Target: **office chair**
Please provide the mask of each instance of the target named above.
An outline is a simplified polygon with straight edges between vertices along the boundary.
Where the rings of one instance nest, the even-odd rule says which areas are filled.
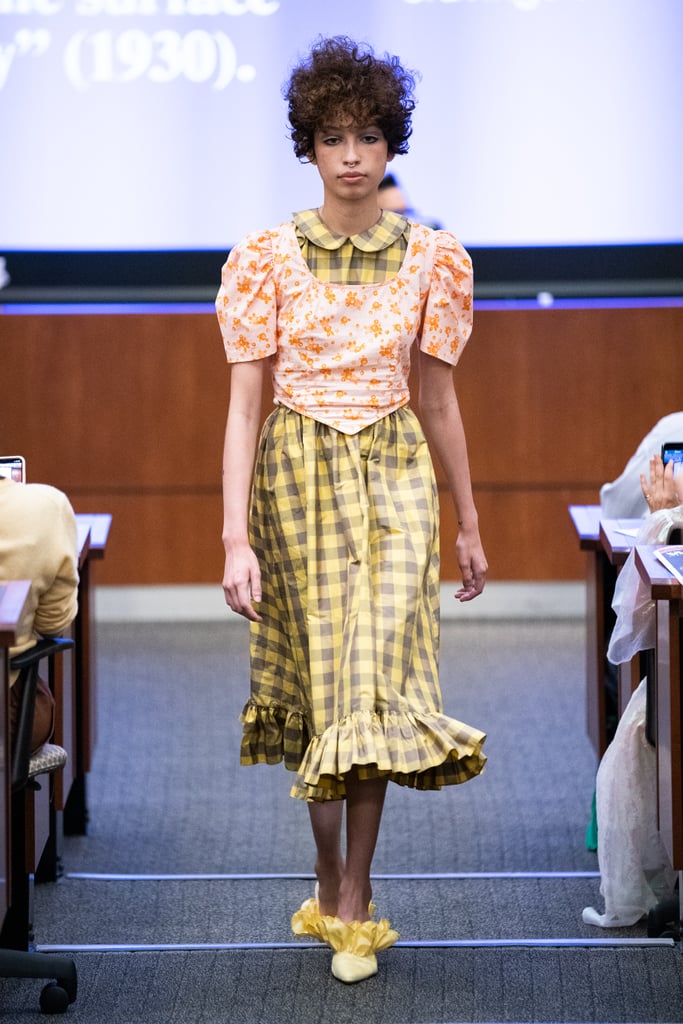
[[[58,638],[42,639],[32,648],[11,658],[10,667],[20,672],[16,685],[22,685],[22,691],[16,731],[11,753],[12,835],[11,847],[12,893],[11,904],[4,921],[0,938],[0,951],[0,977],[53,979],[40,994],[40,1008],[45,1013],[63,1013],[76,998],[77,978],[75,963],[68,958],[27,951],[29,941],[28,930],[31,880],[26,871],[25,820],[26,788],[41,788],[36,779],[60,769],[66,762],[66,750],[48,742],[32,757],[30,750],[39,661],[52,657],[75,645],[72,640]]]

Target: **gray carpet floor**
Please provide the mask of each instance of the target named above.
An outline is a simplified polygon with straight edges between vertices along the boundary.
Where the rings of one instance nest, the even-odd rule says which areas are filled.
[[[291,936],[290,914],[311,891],[313,854],[306,806],[288,797],[291,776],[281,767],[238,768],[239,713],[246,697],[247,633],[242,624],[100,626],[98,633],[99,731],[95,761],[88,783],[89,835],[64,840],[64,877],[57,883],[37,886],[34,918],[38,948],[75,947],[80,995],[67,1014],[75,1022],[127,1024],[230,1021],[269,1024],[328,1021],[388,1024],[447,1024],[451,1022],[683,1022],[683,959],[677,945],[646,945],[644,925],[609,933],[582,925],[581,909],[589,903],[601,908],[596,856],[584,846],[597,761],[584,732],[584,629],[580,622],[445,623],[440,664],[446,711],[487,731],[487,771],[469,784],[429,795],[390,787],[375,863],[374,900],[401,935],[400,944],[380,955],[380,975],[359,986],[344,987],[329,976],[329,950]],[[0,981],[0,1022],[26,1021],[35,1016],[40,982]]]

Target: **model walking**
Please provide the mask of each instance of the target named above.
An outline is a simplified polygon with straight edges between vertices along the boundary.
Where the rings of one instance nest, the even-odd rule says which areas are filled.
[[[323,202],[274,229],[252,234],[231,250],[215,305],[232,374],[223,466],[225,571],[223,585],[228,606],[251,621],[251,695],[243,713],[242,764],[283,762],[296,774],[291,795],[308,801],[316,851],[317,893],[293,916],[293,930],[327,941],[334,951],[332,971],[341,981],[358,981],[377,972],[375,952],[397,940],[387,921],[372,920],[370,872],[388,781],[425,790],[462,782],[483,770],[483,733],[443,714],[438,677],[439,611],[438,495],[433,466],[421,423],[409,407],[408,375],[412,356],[419,370],[419,414],[445,472],[458,520],[457,554],[463,582],[455,597],[466,602],[482,592],[487,568],[471,488],[465,437],[451,372],[471,334],[472,272],[468,255],[452,234],[432,230],[378,207],[378,186],[392,157],[408,150],[415,78],[393,57],[382,57],[344,37],[319,41],[292,74],[285,91],[296,156],[315,165],[323,182]],[[260,431],[263,375],[270,374],[276,405]],[[343,806],[346,810],[345,848],[342,852]]]

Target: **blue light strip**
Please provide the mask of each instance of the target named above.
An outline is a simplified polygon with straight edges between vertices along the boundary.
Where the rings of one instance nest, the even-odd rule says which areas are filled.
[[[210,303],[15,303],[0,305],[0,315],[112,315],[133,314],[137,315],[174,314],[215,314],[215,306]]]
[[[633,947],[656,946],[673,947],[675,941],[670,938],[600,938],[592,939],[558,938],[492,939],[453,939],[397,941],[392,948],[421,949],[529,947],[559,948],[566,947],[580,948],[629,946]],[[203,943],[99,944],[40,944],[35,946],[35,951],[43,953],[108,952],[156,952],[179,951],[219,951],[303,949],[316,949],[324,952],[327,947],[305,941],[289,941],[285,942]]]
[[[474,301],[474,309],[479,311],[492,310],[497,311],[520,310],[584,309],[598,309],[657,308],[683,307],[683,296],[675,296],[582,298],[555,298],[542,295],[536,298],[520,299],[482,299]]]
[[[133,315],[216,314],[213,303],[181,303],[10,303],[0,306],[0,316],[15,315],[51,316],[64,315]],[[654,297],[554,298],[544,297],[517,299],[480,299],[474,301],[474,311],[504,311],[527,310],[660,308],[683,307],[683,296]]]
[[[115,881],[241,881],[286,880],[313,881],[316,876],[310,873],[238,873],[224,874],[132,873],[128,874],[118,873],[68,872],[66,878],[74,880]],[[372,880],[417,881],[454,880],[521,879],[556,879],[599,878],[601,873],[594,871],[550,871],[516,872],[489,871],[491,872],[459,872],[412,874],[372,874]]]

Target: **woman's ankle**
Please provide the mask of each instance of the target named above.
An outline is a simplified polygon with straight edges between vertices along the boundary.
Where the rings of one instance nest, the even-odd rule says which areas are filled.
[[[318,882],[318,900],[320,913],[327,916],[337,916],[339,889],[344,867],[343,862],[337,861],[326,863],[318,859],[315,869]]]
[[[369,879],[360,882],[343,876],[339,889],[337,916],[345,922],[357,921],[361,922],[369,920],[371,916],[369,909],[372,895],[371,885]]]

